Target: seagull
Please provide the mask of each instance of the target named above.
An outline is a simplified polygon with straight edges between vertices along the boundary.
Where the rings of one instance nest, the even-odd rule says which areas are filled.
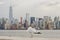
[[[37,31],[35,28],[30,26],[27,30],[30,34],[32,38],[33,36],[33,34],[42,34],[42,33]]]

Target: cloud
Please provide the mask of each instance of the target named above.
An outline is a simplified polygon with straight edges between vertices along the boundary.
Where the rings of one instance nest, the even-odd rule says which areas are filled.
[[[0,6],[2,4],[4,4],[4,2],[0,2]]]
[[[13,7],[13,15],[14,15],[14,17],[19,18],[20,16],[24,16],[25,17],[26,11],[27,13],[30,13],[31,16],[38,16],[38,17],[45,16],[45,15],[48,15],[48,16],[56,16],[56,15],[60,15],[60,0],[15,0],[15,1],[14,0],[11,0],[13,5],[15,6]],[[1,5],[2,5],[1,9],[0,9],[1,10],[0,13],[2,13],[3,16],[5,16],[5,15],[3,15],[3,14],[6,14],[6,17],[8,14],[9,13],[9,5],[10,5],[10,1],[9,0],[3,0],[3,1],[2,0],[0,2]],[[5,10],[3,11],[3,10]],[[3,5],[2,4],[3,4]],[[3,7],[4,6],[4,7]],[[1,9],[2,9],[2,10]],[[5,11],[6,10],[6,11]],[[8,12],[7,12],[8,11]]]

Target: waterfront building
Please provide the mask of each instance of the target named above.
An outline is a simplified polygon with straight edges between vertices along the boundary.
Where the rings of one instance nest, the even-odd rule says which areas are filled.
[[[26,13],[26,20],[28,23],[29,26],[30,24],[30,17],[29,13]]]
[[[5,30],[9,30],[11,25],[10,24],[8,19],[5,24]]]
[[[38,25],[39,29],[43,29],[43,19],[42,18],[38,18]]]
[[[52,21],[51,17],[47,16],[44,16],[44,28],[47,29],[52,29]]]
[[[54,19],[54,29],[59,29],[59,17],[56,16]]]
[[[24,23],[24,28],[27,29],[29,25],[28,26],[28,21],[26,19]]]
[[[35,21],[36,23],[36,29],[39,29],[38,24],[38,19],[37,17]]]
[[[22,21],[23,19],[24,18],[20,17],[20,22],[22,25]]]
[[[13,12],[12,7],[11,5],[9,8],[9,18],[10,24],[14,24]]]
[[[30,17],[30,24],[34,23],[32,22],[35,21],[35,17]]]

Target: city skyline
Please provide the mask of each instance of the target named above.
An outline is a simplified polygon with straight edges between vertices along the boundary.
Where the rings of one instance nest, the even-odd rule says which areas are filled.
[[[60,2],[59,4],[60,1],[58,0],[32,0],[34,1],[30,0],[25,0],[27,1],[21,0],[11,0],[11,2],[13,6],[12,5],[13,9],[13,12],[14,18],[18,18],[18,20],[21,16],[25,17],[27,12],[28,14],[29,12],[30,16],[40,17],[45,16],[52,16],[52,17],[56,16],[60,16],[59,13],[60,13],[59,9],[60,11]],[[0,17],[8,17],[9,16],[9,12],[10,0],[0,0],[0,15],[1,13]]]

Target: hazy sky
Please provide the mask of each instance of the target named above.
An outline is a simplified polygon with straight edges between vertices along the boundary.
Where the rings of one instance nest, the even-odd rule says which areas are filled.
[[[22,16],[25,17],[25,14],[28,13],[30,14],[30,16],[40,17],[45,16],[60,16],[60,0],[11,0],[11,3],[13,7],[13,14],[15,18],[18,18]],[[0,17],[8,17],[9,16],[9,12],[10,0],[0,0]]]

